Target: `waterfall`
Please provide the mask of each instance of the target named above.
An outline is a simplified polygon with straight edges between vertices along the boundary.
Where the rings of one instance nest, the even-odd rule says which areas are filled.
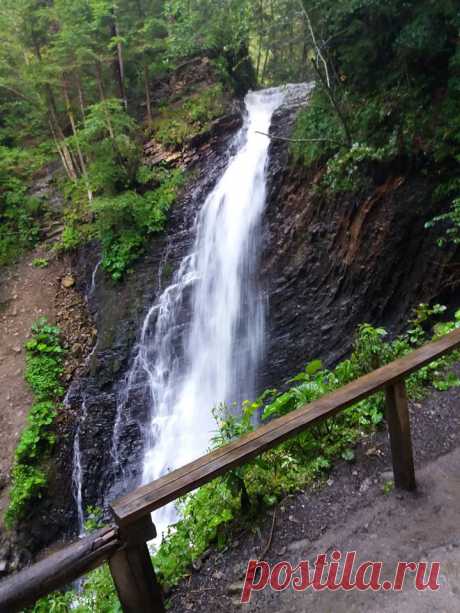
[[[73,463],[72,486],[77,513],[78,529],[79,536],[84,536],[84,513],[82,493],[83,475],[81,460],[80,438],[81,432],[81,427],[86,417],[87,411],[86,400],[84,400],[81,407],[81,411],[80,420],[78,424],[74,439],[73,452]]]
[[[120,433],[129,408],[129,393],[141,380],[148,391],[150,418],[144,429],[145,450],[142,479],[144,483],[154,480],[169,471],[177,468],[206,452],[216,427],[212,412],[213,407],[223,402],[230,403],[252,397],[255,391],[257,370],[264,350],[265,299],[257,285],[257,268],[261,220],[266,198],[266,170],[270,139],[262,134],[269,131],[273,113],[282,103],[289,88],[301,88],[304,95],[306,86],[287,86],[247,94],[245,101],[246,110],[243,126],[236,137],[235,146],[236,154],[230,159],[222,176],[203,204],[195,221],[193,246],[182,262],[170,285],[164,289],[145,317],[133,365],[119,394],[112,452],[114,463],[118,463],[118,445]],[[175,519],[174,505],[169,505],[155,514],[155,522],[159,532]]]
[[[72,491],[77,513],[78,529],[79,536],[83,536],[85,532],[84,526],[85,516],[83,502],[83,480],[82,457],[80,441],[82,428],[87,416],[87,402],[86,397],[83,397],[73,443],[72,460],[73,464],[72,479]],[[96,290],[96,281],[97,273],[102,262],[99,258],[92,272],[90,286],[85,295],[85,300],[88,305]],[[97,342],[84,362],[86,367],[89,364],[96,350]],[[64,405],[69,407],[69,401],[70,389],[64,400]]]

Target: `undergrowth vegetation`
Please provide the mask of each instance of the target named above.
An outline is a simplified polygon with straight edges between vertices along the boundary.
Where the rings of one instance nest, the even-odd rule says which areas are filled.
[[[29,412],[26,426],[22,433],[15,452],[15,458],[11,476],[10,502],[6,514],[5,522],[9,528],[26,516],[31,504],[42,495],[47,483],[46,472],[43,468],[43,464],[55,444],[56,438],[53,428],[54,421],[58,413],[59,402],[64,394],[61,377],[63,372],[63,358],[64,350],[60,342],[60,332],[58,328],[49,324],[44,317],[34,323],[32,327],[32,338],[26,344],[26,366],[25,377],[34,395],[36,401]]]
[[[338,415],[317,426],[311,428],[222,477],[216,479],[178,502],[181,519],[163,535],[163,541],[153,556],[154,565],[161,581],[167,586],[173,586],[189,573],[193,561],[201,556],[210,546],[224,547],[236,527],[250,529],[264,511],[276,504],[288,494],[297,492],[326,477],[334,462],[340,459],[350,461],[354,459],[356,445],[361,438],[381,427],[384,420],[384,398],[381,392],[343,411]],[[287,391],[267,390],[254,401],[246,401],[241,408],[221,406],[214,411],[218,427],[211,447],[216,448],[254,430],[262,422],[280,417],[411,351],[431,339],[437,339],[460,326],[460,310],[453,321],[433,324],[446,310],[438,304],[432,307],[423,304],[418,307],[406,333],[393,340],[388,339],[386,330],[365,324],[358,328],[351,356],[332,369],[326,369],[319,360],[310,362],[305,369],[291,380]],[[37,604],[33,613],[49,610],[51,603],[59,603],[58,612],[74,610],[83,613],[95,610],[107,613],[120,610],[108,568],[103,568],[90,575],[81,594],[53,595]],[[430,385],[441,391],[460,384],[460,379],[447,368],[460,357],[458,352],[437,360],[413,374],[406,381],[410,399],[422,399]]]
[[[142,144],[139,139],[139,128],[118,100],[108,100],[90,107],[84,126],[78,133],[78,147],[86,159],[85,172],[77,181],[65,181],[63,188],[69,202],[64,215],[66,223],[58,250],[72,250],[88,240],[96,239],[100,242],[102,250],[102,265],[116,282],[121,279],[130,266],[141,254],[149,236],[164,229],[168,210],[174,202],[183,181],[183,172],[179,169],[170,170],[164,167],[150,168],[142,164]],[[69,144],[74,143],[76,136],[68,138]]]
[[[319,188],[333,193],[356,192],[372,185],[377,167],[398,168],[397,172],[409,173],[415,170],[433,179],[433,199],[442,207],[452,203],[451,211],[438,216],[433,223],[442,223],[447,232],[442,242],[452,240],[459,243],[460,145],[460,125],[458,115],[460,100],[460,49],[458,42],[460,19],[455,3],[445,0],[434,3],[429,0],[402,4],[396,0],[379,4],[369,0],[358,2],[348,0],[344,2],[323,2],[320,9],[311,8],[317,34],[324,42],[310,52],[309,60],[314,68],[316,84],[310,103],[299,115],[293,138],[292,151],[298,161],[314,169],[324,169]]]
[[[251,462],[200,488],[198,492],[185,497],[178,503],[182,519],[168,532],[153,559],[160,577],[168,585],[174,584],[186,573],[194,559],[198,557],[214,542],[221,546],[226,542],[232,522],[251,518],[265,508],[272,506],[285,496],[307,486],[327,473],[336,458],[350,459],[353,455],[353,449],[359,439],[381,425],[384,413],[384,393],[378,393],[256,458]],[[341,362],[333,370],[325,369],[320,361],[313,361],[306,366],[305,370],[290,381],[291,386],[287,391],[267,390],[254,402],[245,402],[240,411],[223,406],[216,410],[218,430],[214,440],[215,448],[255,429],[259,417],[262,422],[282,416],[409,352],[430,338],[427,334],[427,325],[434,316],[443,312],[443,308],[438,306],[432,308],[420,305],[407,333],[393,340],[386,340],[386,330],[365,324],[359,327],[351,357]],[[433,362],[406,379],[409,398],[421,398],[429,383],[441,390],[460,383],[458,377],[443,372],[447,365],[459,357],[457,353]],[[433,339],[460,326],[460,311],[454,322],[435,325]]]
[[[180,104],[173,105],[169,103],[162,106],[152,123],[152,133],[157,141],[167,146],[179,147],[185,144],[187,140],[194,136],[204,133],[209,129],[212,120],[222,115],[225,109],[225,97],[222,84],[218,83],[209,86],[203,90],[195,93],[180,101]]]
[[[39,199],[30,195],[28,189],[28,184],[34,172],[43,162],[44,158],[38,152],[32,152],[18,148],[10,148],[2,145],[0,139],[0,266],[8,264],[15,260],[20,254],[34,245],[38,241],[42,207]]]

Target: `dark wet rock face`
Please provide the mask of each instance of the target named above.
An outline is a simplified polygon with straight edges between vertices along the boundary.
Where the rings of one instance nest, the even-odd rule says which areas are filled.
[[[189,171],[190,179],[183,196],[172,209],[166,233],[152,240],[146,254],[122,284],[114,284],[100,267],[95,276],[95,285],[89,299],[89,305],[95,319],[98,335],[96,347],[88,362],[88,373],[74,383],[69,391],[68,402],[82,414],[81,407],[85,404],[84,417],[81,423],[80,439],[83,476],[83,505],[102,505],[136,484],[142,468],[143,440],[140,424],[147,422],[150,399],[143,380],[135,380],[129,398],[128,409],[124,415],[117,450],[119,465],[113,466],[112,443],[118,402],[126,387],[126,380],[136,352],[136,345],[144,318],[155,300],[170,282],[173,274],[192,245],[194,238],[193,226],[196,215],[205,198],[221,175],[232,152],[232,140],[238,123],[233,130],[225,129],[220,136],[196,151],[197,161]],[[75,261],[76,276],[81,280],[81,290],[89,294],[93,273],[98,261],[97,251],[89,256],[87,250]]]
[[[368,190],[354,196],[315,195],[312,186],[318,179],[289,161],[288,144],[273,140],[269,173],[269,189],[261,273],[268,293],[270,309],[267,330],[267,360],[261,375],[261,388],[272,387],[297,372],[311,359],[322,358],[328,365],[337,362],[349,352],[356,327],[363,322],[385,326],[392,332],[400,331],[416,303],[438,300],[449,302],[454,300],[458,285],[451,285],[453,266],[458,259],[458,250],[454,248],[440,249],[436,243],[439,234],[425,229],[424,225],[444,208],[433,203],[432,194],[435,186],[426,176],[387,169]],[[278,113],[271,128],[274,134],[289,135],[293,119],[292,113]]]

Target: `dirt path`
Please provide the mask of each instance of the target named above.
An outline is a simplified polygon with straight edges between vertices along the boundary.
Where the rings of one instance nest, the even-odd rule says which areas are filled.
[[[309,611],[344,613],[367,611],[371,613],[409,612],[418,613],[452,613],[460,610],[460,388],[443,393],[434,392],[421,403],[412,403],[410,408],[413,434],[418,490],[416,494],[384,493],[384,486],[392,477],[386,431],[379,432],[359,445],[356,464],[338,463],[324,486],[288,498],[276,508],[275,526],[271,545],[264,559],[272,564],[286,560],[295,566],[303,559],[314,560],[319,553],[330,553],[335,549],[346,552],[356,550],[359,560],[383,560],[388,573],[394,573],[396,561],[440,560],[441,564],[441,589],[433,593],[416,593],[412,581],[402,593],[388,592],[311,592],[297,593],[290,589],[278,593],[268,589],[254,595],[249,605],[241,606],[239,600],[248,559],[259,559],[269,542],[273,515],[268,516],[250,531],[240,533],[225,552],[212,552],[200,562],[192,576],[171,594],[171,612],[228,613],[245,610],[272,613],[289,613]]]
[[[36,268],[31,264],[35,258],[43,256],[39,250],[23,258],[18,264],[0,272],[0,435],[1,439],[0,450],[0,526],[2,522],[3,514],[8,503],[8,481],[14,450],[23,427],[33,398],[24,379],[25,356],[24,344],[30,334],[31,325],[38,317],[45,316],[52,321],[55,315],[55,296],[61,279],[65,271],[65,263],[55,259],[45,268]]]

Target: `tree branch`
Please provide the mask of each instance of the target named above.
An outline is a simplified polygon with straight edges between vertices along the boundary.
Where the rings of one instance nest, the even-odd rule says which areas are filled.
[[[325,138],[303,139],[296,139],[278,136],[279,135],[271,135],[267,133],[259,131],[255,131],[255,133],[269,137],[270,139],[294,143],[309,142],[332,142],[342,146],[346,145],[342,142],[334,139]]]
[[[307,24],[312,40],[317,55],[321,61],[324,67],[325,73],[325,78],[328,88],[330,88],[330,80],[328,67],[327,62],[324,57],[318,44],[312,25],[309,15],[303,4],[302,0],[298,0],[298,3],[301,10],[305,17]]]

